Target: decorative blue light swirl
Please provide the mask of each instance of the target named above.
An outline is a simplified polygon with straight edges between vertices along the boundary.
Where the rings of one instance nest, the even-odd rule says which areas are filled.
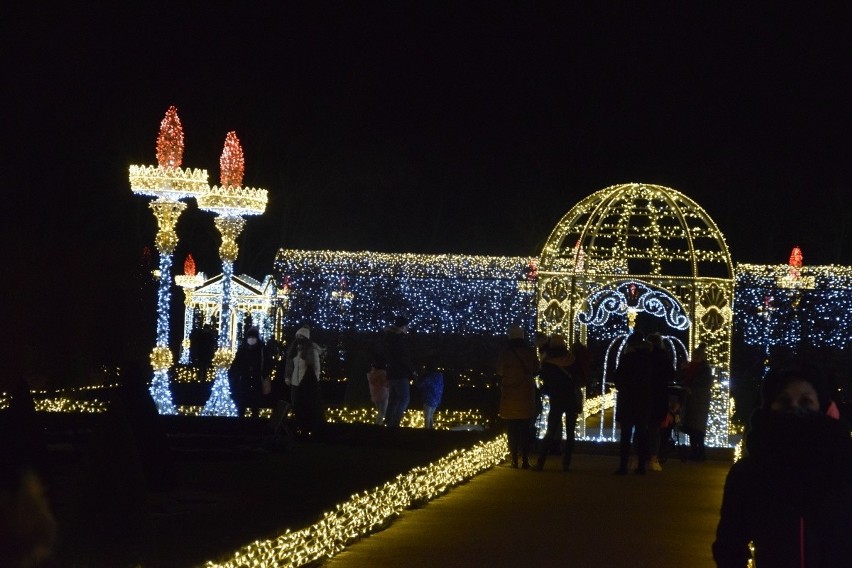
[[[688,329],[690,325],[690,320],[682,311],[677,301],[669,294],[651,289],[641,282],[633,281],[628,281],[621,284],[614,289],[601,289],[588,297],[589,309],[578,314],[579,321],[585,325],[600,326],[607,322],[612,315],[624,316],[630,306],[628,300],[631,296],[630,287],[635,285],[636,293],[632,295],[635,300],[635,305],[631,307],[638,312],[645,312],[656,317],[664,318],[668,326],[680,330]]]

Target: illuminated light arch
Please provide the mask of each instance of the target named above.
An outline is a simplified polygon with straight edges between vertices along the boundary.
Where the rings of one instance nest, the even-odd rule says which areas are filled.
[[[542,251],[538,269],[537,305],[539,332],[564,334],[570,342],[586,342],[589,324],[618,314],[626,319],[631,312],[617,297],[616,289],[633,284],[648,291],[647,301],[639,307],[653,315],[669,313],[668,301],[681,307],[667,323],[673,328],[686,330],[690,351],[703,341],[719,387],[713,394],[727,400],[732,330],[734,271],[727,245],[721,232],[703,208],[679,191],[659,185],[629,183],[607,187],[582,199],[556,224]],[[708,427],[708,445],[728,446],[728,415],[713,416]],[[628,326],[623,325],[612,337],[624,334]],[[692,323],[686,328],[679,327],[684,321]],[[590,302],[595,304],[595,311],[589,312]],[[649,293],[665,289],[665,294]]]

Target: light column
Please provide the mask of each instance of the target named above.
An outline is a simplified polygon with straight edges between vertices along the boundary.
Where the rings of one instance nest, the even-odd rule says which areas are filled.
[[[201,413],[206,416],[237,416],[238,412],[231,395],[228,372],[235,354],[235,347],[231,343],[231,328],[233,324],[231,316],[233,266],[238,254],[238,244],[236,240],[245,225],[243,216],[263,214],[267,201],[267,190],[241,187],[244,171],[244,160],[243,153],[235,132],[229,132],[226,137],[225,146],[220,160],[221,178],[221,187],[212,186],[197,198],[199,209],[217,214],[214,223],[222,238],[219,251],[222,268],[222,300],[217,350],[214,356],[215,378],[210,396]]]
[[[155,241],[159,254],[159,263],[157,307],[156,343],[149,357],[153,369],[153,379],[149,390],[156,404],[160,414],[176,414],[177,410],[173,402],[168,374],[174,360],[169,347],[169,320],[172,280],[172,258],[179,239],[174,231],[178,218],[187,205],[181,199],[193,197],[208,188],[208,175],[205,169],[180,170],[184,146],[182,129],[176,109],[173,105],[168,110],[161,124],[157,142],[157,166],[130,166],[129,179],[133,194],[156,197],[149,205],[157,219],[158,229]]]

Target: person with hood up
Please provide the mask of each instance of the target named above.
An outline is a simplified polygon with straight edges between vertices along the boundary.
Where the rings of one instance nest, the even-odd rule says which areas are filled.
[[[554,445],[562,440],[563,414],[565,418],[566,441],[563,448],[562,471],[569,471],[575,442],[575,432],[577,417],[582,411],[583,397],[579,378],[580,372],[575,369],[576,358],[567,348],[565,337],[556,333],[543,346],[544,355],[539,376],[542,382],[542,393],[549,397],[549,410],[546,433],[543,440],[540,454],[534,469],[541,472],[544,468],[547,455]]]
[[[534,349],[526,342],[523,327],[513,326],[508,329],[509,342],[498,358],[496,366],[496,373],[500,378],[500,387],[501,395],[498,416],[507,422],[508,436],[508,447],[512,468],[518,468],[519,453],[522,460],[522,466],[525,470],[530,468],[529,457],[533,438],[532,427],[537,411],[535,377],[539,369],[538,357]]]
[[[829,392],[821,375],[814,370],[797,365],[771,370],[763,381],[760,407],[752,414],[750,429],[746,436],[747,455],[732,466],[727,476],[715,542],[711,548],[718,568],[746,568],[751,558],[749,543],[753,543],[754,564],[761,568],[791,567],[836,568],[852,566],[852,441],[848,424],[832,416]]]

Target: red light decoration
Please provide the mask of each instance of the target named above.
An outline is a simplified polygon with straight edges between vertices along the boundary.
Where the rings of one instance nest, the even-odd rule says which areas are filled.
[[[227,132],[224,148],[220,160],[220,182],[223,187],[239,187],[242,185],[244,173],[244,157],[242,149],[235,131]]]
[[[181,164],[184,150],[184,133],[175,106],[170,106],[161,122],[159,134],[157,138],[156,151],[158,164],[162,167],[178,168]]]
[[[789,261],[789,266],[796,268],[801,268],[803,265],[803,255],[801,249],[796,245],[792,250]]]
[[[194,260],[191,254],[188,254],[184,262],[184,274],[188,276],[196,276],[196,265]]]

